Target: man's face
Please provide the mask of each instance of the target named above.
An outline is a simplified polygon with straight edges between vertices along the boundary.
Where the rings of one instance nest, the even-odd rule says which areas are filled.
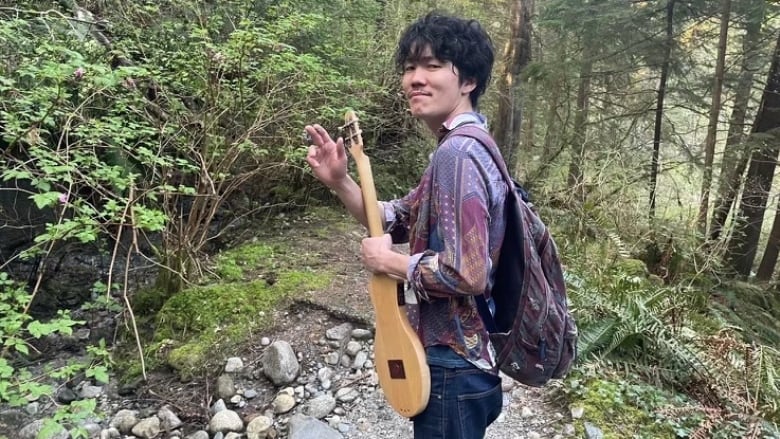
[[[405,62],[403,68],[402,86],[413,116],[422,120],[434,131],[450,118],[460,113],[473,110],[468,95],[475,87],[474,80],[466,80],[461,83],[457,70],[451,62],[440,61],[433,56],[430,48],[426,48],[418,60]]]

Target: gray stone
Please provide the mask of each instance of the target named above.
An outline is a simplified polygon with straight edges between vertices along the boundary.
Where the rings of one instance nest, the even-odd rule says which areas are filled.
[[[305,408],[305,412],[310,416],[317,419],[321,419],[330,414],[335,409],[337,401],[334,397],[329,394],[323,394],[314,398],[308,402]]]
[[[225,435],[225,439],[241,439],[243,436],[241,434],[233,432],[230,432]]]
[[[236,390],[233,379],[229,374],[223,374],[218,377],[217,382],[217,394],[219,398],[223,399],[228,400],[234,395]]]
[[[161,429],[168,431],[173,430],[179,428],[183,424],[179,417],[173,412],[169,406],[162,406],[157,413],[157,417],[161,420]]]
[[[211,407],[211,413],[214,414],[227,409],[226,405],[223,399],[218,399]]]
[[[360,396],[359,392],[355,389],[350,387],[343,387],[338,390],[335,396],[338,401],[345,402],[352,402]]]
[[[84,385],[80,392],[80,397],[83,399],[93,399],[99,397],[103,392],[103,386],[98,386]]]
[[[68,404],[78,399],[78,395],[69,387],[61,387],[58,391],[56,395],[56,400],[63,404]]]
[[[330,365],[337,365],[339,361],[340,357],[338,353],[339,352],[329,352],[325,357],[325,363],[329,364]]]
[[[256,390],[252,389],[246,389],[243,394],[246,399],[252,399],[256,397],[257,397],[258,393]]]
[[[199,430],[187,436],[186,439],[209,439],[209,435],[207,431]]]
[[[26,406],[25,408],[25,412],[30,415],[34,416],[39,412],[40,404],[39,402],[35,401]]]
[[[125,434],[129,434],[134,426],[138,423],[138,411],[124,409],[117,412],[114,416],[109,423],[109,426],[118,429],[120,433]]]
[[[141,420],[133,427],[131,431],[133,435],[145,439],[151,439],[157,437],[161,432],[161,423],[159,417],[153,416]]]
[[[357,340],[367,340],[371,338],[372,338],[372,333],[370,330],[357,328],[352,330],[351,334],[352,338],[356,339]]]
[[[263,372],[275,385],[279,386],[289,384],[293,382],[301,369],[296,355],[289,343],[282,341],[276,341],[265,352],[262,359],[263,367]]]
[[[295,398],[291,395],[287,393],[280,393],[275,398],[272,403],[273,409],[275,414],[280,414],[289,412],[296,404]]]
[[[368,356],[366,352],[362,351],[361,351],[356,354],[354,361],[352,365],[353,368],[360,369],[364,367],[368,359]]]
[[[117,439],[121,437],[122,435],[118,429],[114,427],[110,427],[107,429],[105,429],[100,432],[99,438],[102,439]]]
[[[346,339],[351,336],[352,329],[352,325],[349,323],[345,323],[329,329],[326,332],[326,338],[330,340],[341,341]]]
[[[216,413],[211,419],[209,423],[208,430],[213,433],[223,433],[232,431],[235,432],[239,432],[243,430],[244,426],[243,422],[238,414],[231,410],[223,410]]]
[[[353,357],[361,350],[361,345],[359,342],[355,341],[349,341],[345,349],[345,353],[350,356]]]
[[[296,415],[289,420],[289,439],[343,439],[343,435],[323,422],[308,416]]]
[[[244,366],[242,359],[238,357],[232,357],[227,360],[225,368],[225,373],[234,373],[239,372],[243,370]]]
[[[259,416],[251,420],[247,427],[246,434],[247,432],[247,439],[266,439],[273,425],[273,420],[265,416]]]
[[[586,436],[587,439],[603,439],[604,435],[600,428],[591,423],[586,421],[584,424]]]
[[[42,420],[35,420],[18,431],[18,439],[36,439],[39,433],[43,429],[44,421]],[[70,434],[66,429],[62,428],[49,438],[53,439],[70,439]]]

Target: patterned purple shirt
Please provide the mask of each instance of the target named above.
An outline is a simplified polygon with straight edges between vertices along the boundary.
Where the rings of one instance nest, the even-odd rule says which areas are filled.
[[[407,305],[407,312],[425,347],[440,345],[449,346],[463,358],[481,369],[490,371],[494,365],[494,352],[476,305],[475,296],[490,292],[504,231],[504,203],[508,188],[487,149],[474,138],[455,135],[442,141],[445,134],[459,125],[473,123],[485,128],[485,118],[477,113],[463,113],[445,123],[438,133],[440,142],[418,185],[403,198],[383,203],[386,221],[385,228],[396,243],[409,241],[411,258],[406,278],[418,301],[417,305]]]

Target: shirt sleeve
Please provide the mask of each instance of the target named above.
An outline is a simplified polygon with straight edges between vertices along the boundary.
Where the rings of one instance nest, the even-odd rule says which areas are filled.
[[[428,250],[419,255],[412,255],[408,276],[413,288],[424,301],[433,297],[446,297],[456,295],[477,295],[485,293],[492,264],[489,253],[489,195],[488,180],[477,160],[464,145],[463,136],[449,139],[437,149],[432,162],[431,227],[429,234]]]
[[[409,242],[410,220],[411,202],[417,189],[415,188],[402,198],[390,201],[386,201],[380,202],[384,215],[385,221],[383,228],[386,233],[390,234],[394,244],[400,244]]]

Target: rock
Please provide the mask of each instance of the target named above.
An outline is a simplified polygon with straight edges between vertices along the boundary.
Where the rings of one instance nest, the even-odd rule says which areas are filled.
[[[63,386],[57,391],[56,398],[57,402],[64,404],[69,404],[74,401],[78,399],[78,395],[69,387]]]
[[[83,399],[91,399],[98,398],[103,392],[103,386],[98,386],[84,385],[80,392],[80,397]]]
[[[207,431],[199,430],[187,436],[186,439],[209,439],[209,435]]]
[[[326,338],[329,340],[342,341],[346,339],[351,336],[352,329],[352,325],[349,323],[344,323],[332,328],[331,328],[326,331]]]
[[[159,418],[155,416],[152,416],[141,420],[133,427],[131,431],[133,435],[145,439],[149,439],[156,438],[161,432],[161,422]]]
[[[305,413],[316,419],[321,419],[330,414],[335,409],[337,401],[334,397],[329,394],[322,394],[309,401],[305,408]]]
[[[349,341],[345,349],[345,353],[351,357],[354,357],[361,349],[361,345],[359,342],[355,341]]]
[[[364,329],[357,328],[352,330],[351,334],[352,338],[353,338],[357,340],[366,340],[371,339],[373,335],[371,331]]]
[[[261,346],[265,347],[270,345],[271,343],[271,342],[270,338],[266,337],[262,337],[261,340]]]
[[[233,379],[229,374],[223,374],[218,377],[217,382],[217,393],[218,397],[225,400],[229,400],[236,392],[235,385]]]
[[[573,436],[576,434],[576,430],[574,425],[570,423],[568,423],[564,425],[563,431],[562,433],[566,436]]]
[[[210,408],[212,414],[215,414],[221,411],[226,410],[227,410],[227,408],[223,399],[219,399],[212,405],[211,410]]]
[[[25,412],[29,415],[31,416],[35,416],[39,411],[40,405],[40,403],[36,401],[29,403],[25,408]]]
[[[247,439],[266,439],[273,425],[273,420],[265,416],[259,416],[255,418],[248,424],[246,432],[247,434]]]
[[[125,434],[129,434],[134,426],[138,423],[138,412],[134,410],[129,410],[123,409],[116,413],[109,423],[109,426],[117,429],[120,433]]]
[[[343,435],[323,422],[308,416],[296,415],[289,420],[289,439],[343,439]]]
[[[526,436],[527,439],[541,439],[542,436],[539,433],[535,432],[529,432]]]
[[[364,367],[368,359],[368,355],[365,351],[361,351],[356,354],[354,361],[352,365],[353,368],[360,369]]]
[[[338,390],[335,397],[338,401],[345,402],[352,402],[360,396],[359,392],[355,389],[351,387],[345,387]]]
[[[39,432],[43,429],[44,421],[42,420],[35,420],[18,431],[18,439],[37,439]],[[70,435],[68,431],[61,427],[53,436],[50,436],[50,439],[69,439]]]
[[[591,423],[586,421],[584,424],[586,436],[587,439],[603,439],[604,435],[602,431],[598,427]]]
[[[238,432],[242,431],[244,428],[243,422],[237,413],[231,410],[222,410],[214,415],[209,422],[208,430],[213,433]]]
[[[252,389],[246,389],[243,394],[245,398],[249,400],[254,398],[257,397],[258,393],[256,390]]]
[[[227,360],[225,368],[225,373],[234,373],[243,371],[244,365],[242,359],[238,357],[232,357]]]
[[[173,430],[179,428],[183,424],[179,417],[167,406],[163,406],[157,413],[157,417],[161,420],[161,429],[168,431]]]
[[[534,416],[533,410],[529,407],[528,406],[524,406],[521,410],[521,417],[524,418],[529,418]]]
[[[571,415],[572,419],[581,419],[584,413],[584,407],[580,406],[572,406],[570,410],[571,410]]]
[[[295,398],[291,395],[286,393],[279,393],[276,397],[272,403],[273,409],[275,414],[280,414],[289,412],[296,404]]]
[[[244,436],[243,435],[233,432],[228,432],[224,437],[224,439],[240,439]]]
[[[263,372],[275,385],[279,386],[289,384],[293,382],[299,373],[300,367],[297,357],[289,343],[282,341],[276,341],[265,352],[262,359],[263,367]]]
[[[329,352],[325,357],[325,363],[329,364],[330,365],[337,365],[339,362],[340,357],[338,353],[336,352]]]

